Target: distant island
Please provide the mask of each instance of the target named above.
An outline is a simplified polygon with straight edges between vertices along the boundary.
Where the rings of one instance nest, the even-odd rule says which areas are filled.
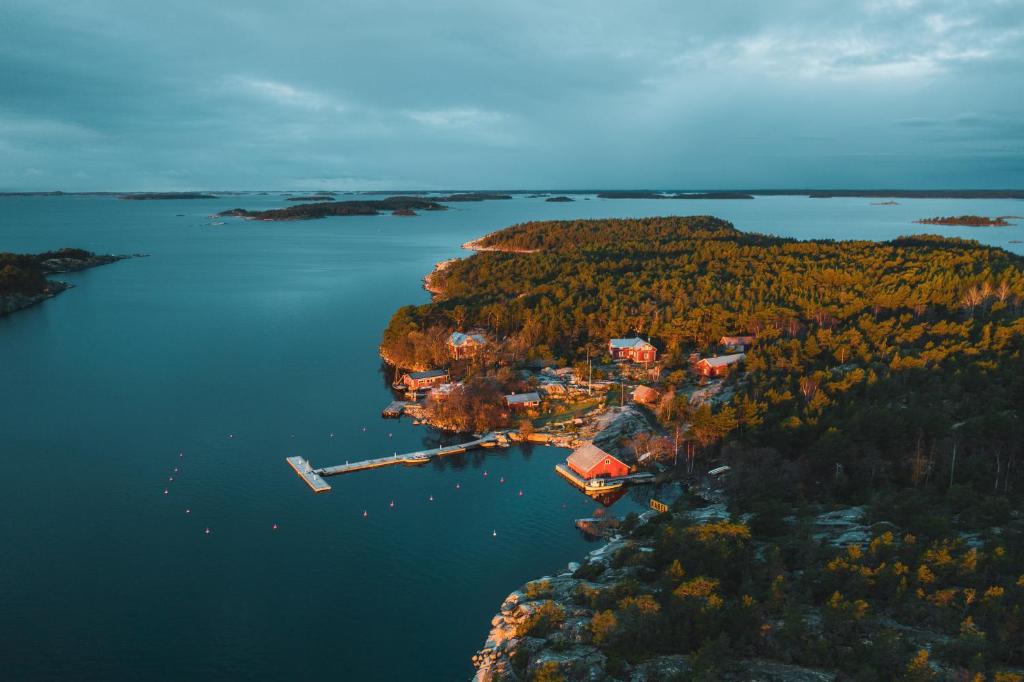
[[[806,194],[812,198],[952,198],[975,199],[1024,199],[1024,190],[809,190],[773,190],[753,192],[757,194],[774,195],[792,195]]]
[[[446,210],[442,204],[416,197],[404,196],[398,196],[377,200],[357,200],[302,204],[285,208],[254,211],[241,208],[236,208],[216,214],[223,217],[240,217],[252,220],[279,221],[291,221],[315,219],[336,216],[358,216],[377,215],[384,212],[426,210],[431,211]]]
[[[211,194],[194,192],[162,192],[160,193],[137,193],[120,195],[119,198],[123,200],[170,200],[193,199],[215,199],[219,197]]]
[[[927,218],[914,221],[919,224],[950,226],[993,227],[1004,227],[1012,225],[1005,219],[1014,216],[1002,216],[991,218],[985,216],[971,215],[962,215],[960,216],[954,216]]]
[[[755,199],[753,195],[741,192],[727,192],[667,193],[647,191],[609,191],[596,194],[599,198],[610,199],[706,199],[727,200],[740,199],[744,200]]]
[[[463,193],[457,193],[439,197],[427,197],[433,200],[444,203],[459,202],[471,202],[493,200],[505,200],[512,199],[511,194],[504,194],[481,192],[467,192]]]
[[[570,197],[562,195],[563,196],[558,196],[550,197],[545,199],[546,202],[559,203],[568,202],[572,202],[575,200]]]
[[[31,306],[72,287],[68,283],[47,279],[47,275],[81,270],[115,262],[129,256],[101,255],[77,248],[65,248],[60,250],[34,254],[0,253],[0,317]]]
[[[305,196],[291,196],[286,198],[286,201],[299,202],[316,202],[333,201],[335,197],[334,197],[333,193],[322,193],[318,194]]]
[[[356,216],[377,215],[383,212],[390,212],[394,215],[408,216],[415,215],[417,210],[433,211],[447,210],[443,203],[511,199],[511,195],[484,193],[459,193],[446,196],[435,197],[417,196],[393,196],[383,199],[371,199],[323,202],[298,205],[285,208],[254,211],[241,208],[236,208],[216,214],[223,217],[240,217],[252,220],[279,221],[290,221],[314,219],[336,216]]]

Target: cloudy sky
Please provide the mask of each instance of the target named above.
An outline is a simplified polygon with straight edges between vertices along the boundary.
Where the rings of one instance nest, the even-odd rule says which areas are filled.
[[[1024,0],[887,0],[735,2],[456,1],[252,0],[171,0],[164,3],[104,0],[4,0],[0,5],[0,189],[128,190],[227,189],[906,187],[1024,187]]]

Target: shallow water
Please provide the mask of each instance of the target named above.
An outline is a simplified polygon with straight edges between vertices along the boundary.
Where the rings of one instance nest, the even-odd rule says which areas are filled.
[[[571,519],[592,514],[596,507],[551,470],[566,453],[554,448],[479,451],[419,468],[398,467],[332,478],[333,492],[314,496],[283,462],[286,455],[301,454],[318,466],[412,450],[437,442],[428,429],[379,418],[391,396],[376,353],[381,331],[397,306],[427,300],[419,279],[439,260],[460,255],[459,244],[495,229],[530,219],[708,213],[731,220],[742,229],[806,238],[888,238],[917,231],[969,237],[1021,252],[1023,228],[946,228],[911,224],[917,218],[954,214],[1021,215],[1019,201],[900,200],[900,206],[872,206],[867,199],[758,198],[752,201],[581,200],[561,205],[528,198],[468,204],[416,217],[352,217],[293,223],[228,222],[215,228],[207,216],[224,208],[284,206],[281,195],[189,201],[122,201],[109,197],[0,197],[0,250],[26,252],[71,246],[109,253],[146,253],[150,256],[61,277],[77,287],[43,304],[0,320],[0,659],[6,679],[390,679],[451,680],[471,675],[470,655],[483,643],[492,616],[505,594],[527,580],[563,567],[594,547],[573,529]],[[619,514],[644,503],[640,494],[612,507]]]

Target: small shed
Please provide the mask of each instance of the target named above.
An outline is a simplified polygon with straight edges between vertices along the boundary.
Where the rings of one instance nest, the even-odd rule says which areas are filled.
[[[661,398],[661,393],[656,389],[644,385],[640,385],[633,391],[632,398],[635,402],[646,405],[650,405],[655,403]]]

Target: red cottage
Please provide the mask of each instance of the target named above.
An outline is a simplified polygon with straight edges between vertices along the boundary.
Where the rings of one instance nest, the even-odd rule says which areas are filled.
[[[630,470],[629,466],[617,458],[591,443],[588,443],[575,450],[567,459],[568,466],[576,473],[585,479],[590,479],[598,477],[617,477],[627,475]]]
[[[637,337],[632,338],[614,338],[609,341],[609,354],[613,360],[627,360],[635,362],[645,363],[654,362],[656,358],[657,351],[653,345],[646,341]]]
[[[717,377],[723,376],[727,374],[732,366],[737,365],[745,359],[745,353],[738,353],[736,354],[726,355],[700,359],[695,366],[696,372],[702,376]]]

